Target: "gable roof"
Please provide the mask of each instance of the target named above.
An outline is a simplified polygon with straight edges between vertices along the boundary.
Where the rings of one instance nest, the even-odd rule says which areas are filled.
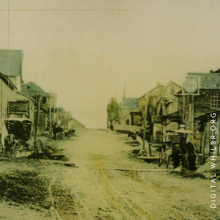
[[[174,85],[181,90],[182,87],[176,83],[172,81],[171,81],[165,86],[161,84],[159,84],[151,90],[140,97],[141,98],[142,98],[147,95],[150,95],[148,96],[152,95],[153,92],[157,90],[161,89],[160,92],[161,96],[163,92],[164,91],[169,87],[173,85]],[[153,94],[154,97],[156,94]]]
[[[16,87],[11,81],[8,77],[0,72],[0,79],[2,79],[6,85],[10,87],[12,90],[15,89],[16,89]]]
[[[165,86],[167,87],[171,85],[174,85],[179,88],[182,89],[182,87],[178,84],[172,81],[171,81]]]
[[[139,108],[139,103],[138,98],[123,98],[122,100],[121,107],[124,108]]]
[[[149,94],[158,89],[164,88],[165,86],[161,84],[158,84],[158,85],[149,91],[145,93],[145,94],[140,97],[141,98],[148,94]]]
[[[215,72],[213,73],[188,73],[188,76],[194,77],[198,77],[199,81],[199,88],[202,89],[220,89],[220,73]]]
[[[22,79],[22,69],[23,51],[21,50],[0,50],[0,72],[4,73],[5,75],[14,76],[21,76]],[[9,70],[8,67],[8,60],[9,62]]]
[[[21,92],[26,95],[28,96],[32,96],[39,95],[48,96],[48,93],[47,93],[39,86],[33,82],[29,82],[27,83],[22,85],[21,88]]]

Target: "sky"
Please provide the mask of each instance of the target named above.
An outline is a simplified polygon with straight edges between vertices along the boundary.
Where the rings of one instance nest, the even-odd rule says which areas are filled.
[[[0,0],[0,9],[11,8],[8,18],[8,11],[0,10],[0,25],[1,29],[0,42],[0,49],[7,49],[9,44],[9,49],[20,49],[24,51],[23,70],[23,77],[25,82],[34,81],[46,91],[57,93],[58,97],[58,103],[73,114],[75,118],[87,126],[93,128],[105,128],[107,119],[106,107],[111,97],[116,97],[119,103],[126,85],[126,97],[139,97],[157,85],[156,83],[167,84],[170,80],[182,85],[188,72],[208,72],[212,69],[215,70],[220,68],[220,0],[214,0],[116,0],[76,0],[10,0],[9,6],[7,0]],[[121,11],[93,11],[84,11],[76,10],[66,11],[61,9],[128,9]],[[44,11],[24,11],[19,9],[44,9]],[[60,9],[54,12],[45,9]]]

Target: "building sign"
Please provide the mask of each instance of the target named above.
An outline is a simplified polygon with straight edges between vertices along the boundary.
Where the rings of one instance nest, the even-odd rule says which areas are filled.
[[[185,83],[183,85],[184,90],[188,93],[195,93],[197,91],[198,87],[198,79],[196,78],[191,77],[187,77]]]

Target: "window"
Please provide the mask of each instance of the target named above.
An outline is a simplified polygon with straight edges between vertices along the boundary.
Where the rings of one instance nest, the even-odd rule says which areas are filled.
[[[211,96],[211,109],[213,109],[220,108],[220,93],[212,93]]]

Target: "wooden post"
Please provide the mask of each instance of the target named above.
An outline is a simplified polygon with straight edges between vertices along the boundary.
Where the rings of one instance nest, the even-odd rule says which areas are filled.
[[[2,83],[2,79],[1,82],[1,95],[0,93],[1,97],[0,99],[1,105],[1,112],[0,110],[1,114],[0,115],[1,119],[0,124],[1,122],[0,127],[0,144],[1,142],[2,140],[3,142],[3,137],[2,139],[3,135],[3,131],[2,133],[3,127],[3,113],[4,115],[3,110],[3,106],[2,108],[3,104],[3,92]]]
[[[204,127],[204,131],[202,137],[202,152],[204,156],[205,154],[205,150],[206,142],[207,128],[207,124],[205,123]]]
[[[192,132],[192,141],[193,145],[195,141],[194,140],[194,114],[195,116],[194,111],[194,95],[192,95],[192,107],[191,108],[192,112],[191,110],[192,114],[192,122],[191,126]]]
[[[51,94],[49,94],[49,141],[51,141]]]
[[[144,125],[144,128],[143,133],[144,131],[143,136],[143,148],[145,151],[145,146],[146,132],[146,125]]]
[[[183,107],[182,105],[183,110],[182,115],[182,123],[185,123],[185,106],[186,108],[185,101],[185,91],[182,87],[182,94],[183,96],[182,97],[183,101],[182,99],[183,103]]]
[[[146,105],[144,108],[144,115],[143,113],[144,117],[144,122],[143,135],[143,149],[145,150],[146,149],[145,145],[146,133]]]
[[[66,128],[66,121],[67,117],[66,116],[66,112],[64,112],[64,131]]]
[[[41,98],[41,96],[38,96],[37,103],[37,112],[36,119],[35,130],[35,134],[34,139],[36,140],[38,129],[39,122],[40,112]]]
[[[200,148],[199,152],[202,153],[203,140],[204,136],[204,132],[201,132],[200,143]]]
[[[149,152],[150,156],[152,156],[151,145],[150,143],[149,145]]]
[[[58,114],[59,112],[58,117],[59,123],[61,120],[61,109],[59,108]]]
[[[55,116],[56,110],[54,106],[53,111],[53,122],[54,124],[56,117]]]

